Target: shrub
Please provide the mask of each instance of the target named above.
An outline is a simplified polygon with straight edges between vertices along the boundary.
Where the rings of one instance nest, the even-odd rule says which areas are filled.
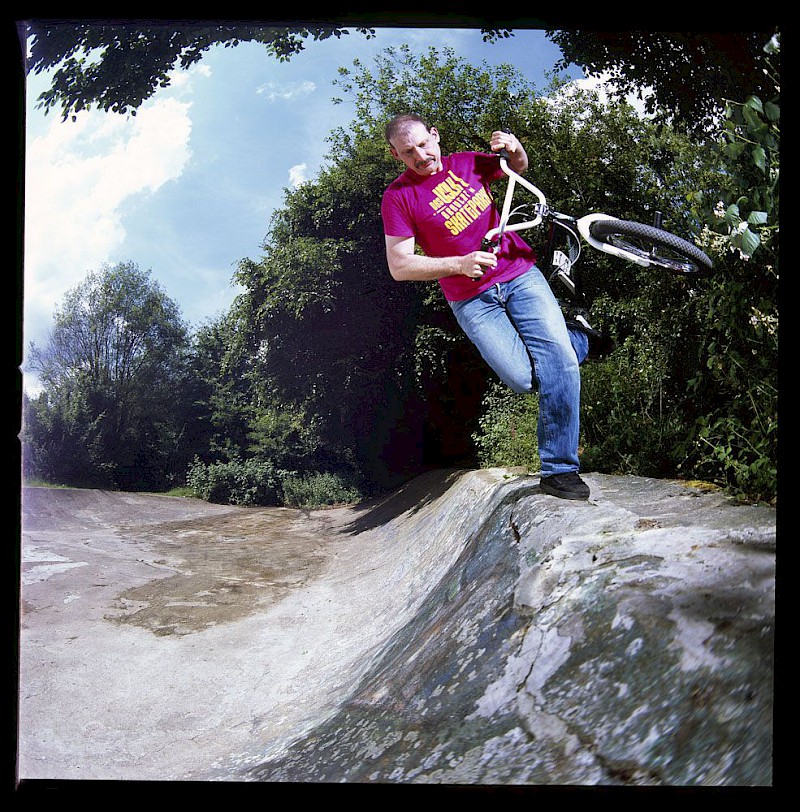
[[[661,345],[642,335],[627,341],[603,362],[588,364],[582,368],[581,427],[583,450],[580,467],[585,471],[592,470],[609,473],[649,476],[666,476],[674,474],[673,449],[685,435],[683,409],[678,394],[683,387],[674,381],[670,368],[670,356]]]
[[[302,475],[288,475],[282,482],[284,504],[291,506],[308,508],[356,502],[360,500],[361,495],[358,489],[348,484],[339,476],[333,473],[309,473]]]
[[[538,470],[540,466],[537,441],[538,395],[518,395],[499,382],[494,382],[483,399],[479,430],[472,436],[476,446],[479,465],[486,467],[510,467],[525,466],[532,471]]]
[[[260,461],[235,459],[231,461],[205,464],[196,459],[187,472],[187,484],[196,496],[209,502],[242,506],[274,506],[281,503],[280,476],[287,473],[277,471],[268,463]]]

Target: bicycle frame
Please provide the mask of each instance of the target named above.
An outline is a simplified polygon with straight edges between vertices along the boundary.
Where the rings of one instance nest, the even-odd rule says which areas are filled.
[[[574,224],[583,238],[589,245],[598,250],[644,267],[650,267],[653,263],[641,256],[596,239],[590,234],[590,227],[593,222],[602,219],[610,220],[619,219],[602,213],[595,213],[576,218],[550,209],[544,194],[539,188],[509,167],[506,155],[499,153],[500,166],[509,179],[501,212],[500,225],[486,233],[483,245],[496,253],[503,235],[507,231],[518,231],[536,227],[545,219],[550,219],[568,222]],[[537,200],[533,207],[535,214],[534,219],[513,224],[509,223],[510,216],[523,207],[518,207],[512,211],[511,207],[515,190],[518,184],[533,194]]]

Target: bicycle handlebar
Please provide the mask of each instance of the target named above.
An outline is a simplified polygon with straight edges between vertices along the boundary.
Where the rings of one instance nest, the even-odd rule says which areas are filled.
[[[502,147],[496,154],[505,159],[508,160],[510,159],[510,154],[506,148]],[[504,127],[500,129],[503,132],[510,135],[512,134],[510,128]]]
[[[486,233],[484,237],[484,243],[492,243],[505,231],[515,231],[534,227],[541,223],[543,216],[542,212],[547,210],[547,202],[544,193],[537,187],[508,166],[508,152],[504,148],[495,153],[499,157],[501,168],[509,179],[501,215],[500,225]],[[523,186],[537,198],[540,203],[536,206],[537,212],[533,220],[509,225],[508,220],[511,213],[511,203],[513,196],[514,188],[517,183]]]

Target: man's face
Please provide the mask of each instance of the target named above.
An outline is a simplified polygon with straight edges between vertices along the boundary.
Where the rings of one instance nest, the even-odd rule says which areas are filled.
[[[439,144],[440,139],[437,130],[432,127],[429,132],[421,122],[415,122],[411,126],[394,137],[391,142],[391,154],[414,172],[424,176],[432,175],[442,170],[441,151]]]

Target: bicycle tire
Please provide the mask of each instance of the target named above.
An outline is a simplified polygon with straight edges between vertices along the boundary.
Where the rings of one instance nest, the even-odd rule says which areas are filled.
[[[591,223],[589,227],[590,234],[597,240],[606,242],[627,252],[635,254],[658,266],[677,274],[696,274],[711,271],[713,264],[709,257],[695,245],[671,233],[655,227],[636,222],[616,219],[600,219]]]

